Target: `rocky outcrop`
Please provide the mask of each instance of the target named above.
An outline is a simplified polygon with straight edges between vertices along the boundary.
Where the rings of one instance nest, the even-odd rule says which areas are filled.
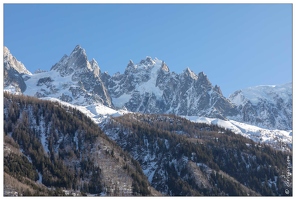
[[[23,75],[25,74],[30,75],[31,73],[26,69],[24,65],[20,62],[13,56],[12,55],[7,47],[4,47],[3,50],[4,56],[3,54],[4,76],[4,89],[6,88],[17,93],[21,93],[25,91],[26,89],[26,85],[22,76]]]

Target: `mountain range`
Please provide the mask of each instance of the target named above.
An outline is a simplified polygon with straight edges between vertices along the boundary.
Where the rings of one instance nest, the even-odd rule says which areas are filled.
[[[292,153],[292,83],[281,85],[251,87],[237,91],[226,99],[218,85],[213,86],[204,72],[195,73],[187,67],[180,75],[172,72],[164,61],[147,57],[138,63],[129,61],[123,74],[117,73],[113,75],[102,72],[95,58],[89,61],[85,50],[78,44],[69,55],[64,55],[49,71],[39,70],[32,73],[4,47],[4,90],[8,92],[4,97],[5,171],[6,181],[25,183],[31,187],[25,194],[60,195],[64,192],[48,189],[53,187],[70,189],[74,193],[78,190],[80,195],[87,193],[103,195],[249,195],[285,195],[284,191],[286,176],[280,174],[285,171],[284,159]],[[25,169],[15,165],[16,161],[24,164]],[[66,178],[62,178],[61,173],[65,173]],[[110,171],[111,164],[115,171]],[[23,182],[29,178],[29,182]]]
[[[275,85],[251,87],[234,92],[229,98],[224,97],[219,86],[213,86],[204,72],[196,74],[187,67],[180,75],[171,71],[165,62],[155,58],[147,57],[136,64],[130,59],[123,74],[117,73],[111,76],[106,72],[102,72],[96,60],[89,61],[85,50],[78,44],[69,55],[65,55],[47,71],[39,70],[34,73],[29,72],[24,65],[15,58],[5,46],[4,49],[4,90],[40,98],[57,99],[65,103],[80,107],[90,115],[98,123],[103,115],[98,116],[103,107],[110,113],[138,112],[149,114],[173,114],[191,119],[196,122],[201,121],[219,125],[232,130],[256,141],[261,141],[269,143],[284,143],[291,147],[292,143],[292,83],[281,85]],[[209,120],[203,120],[204,116]],[[238,123],[247,124],[242,126]]]
[[[22,93],[26,95],[35,96],[39,98],[46,97],[52,97],[71,104],[86,106],[99,103],[113,109],[126,109],[132,112],[167,114],[175,114],[181,116],[193,116],[215,118],[226,120],[234,120],[269,129],[292,130],[292,83],[276,86],[259,86],[240,90],[235,92],[228,98],[224,97],[218,85],[213,86],[204,72],[196,74],[187,67],[180,75],[171,71],[165,62],[155,58],[147,57],[136,64],[130,60],[123,74],[117,73],[112,76],[105,72],[103,74],[98,64],[93,58],[90,62],[87,57],[86,52],[83,48],[77,45],[69,56],[64,55],[59,62],[52,66],[50,71],[44,72],[39,72],[33,74],[27,70],[23,64],[18,61],[10,53],[8,49],[4,46],[4,89]]]

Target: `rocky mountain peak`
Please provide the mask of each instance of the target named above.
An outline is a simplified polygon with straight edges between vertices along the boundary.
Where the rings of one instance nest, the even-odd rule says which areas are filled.
[[[210,81],[207,76],[204,72],[199,72],[201,73],[198,73],[197,77],[198,77],[197,79],[200,85],[203,85],[209,87],[213,87]]]
[[[5,46],[4,46],[3,50],[4,58],[6,56],[10,53],[9,49]]]
[[[4,58],[3,56],[4,74],[4,90],[8,90],[16,94],[24,92],[26,89],[26,85],[23,78],[23,75],[32,75],[32,73],[28,71],[24,65],[13,56],[12,55],[7,47],[4,46],[3,50]]]
[[[132,71],[136,68],[135,65],[132,60],[129,60],[129,62],[127,66],[125,71]]]
[[[95,76],[99,76],[101,72],[100,68],[96,60],[94,59],[93,58],[90,62],[90,65],[91,69],[93,72]]]
[[[132,60],[129,60],[129,62],[127,66],[129,67],[130,66],[134,66],[134,64]]]
[[[218,94],[223,95],[221,90],[219,86],[217,85],[215,85],[213,89],[213,90],[217,92]]]
[[[26,69],[26,68],[23,63],[22,63],[19,61],[11,54],[9,49],[5,46],[4,45],[3,52],[3,56],[4,66],[5,64],[7,68],[12,68],[21,74],[26,74],[31,75],[32,73]]]
[[[232,94],[229,96],[229,98],[234,104],[238,105],[243,103],[244,102],[245,104],[245,96],[244,98],[242,90],[238,90],[236,91]]]
[[[35,89],[32,91],[25,91],[24,94],[39,97],[49,97],[56,98],[69,103],[77,105],[88,105],[100,103],[110,107],[113,106],[108,92],[101,78],[101,72],[98,63],[94,58],[89,62],[84,49],[77,45],[71,53],[70,56],[64,55],[59,62],[54,65],[49,72],[38,73],[28,77],[25,81],[26,85]]]
[[[207,76],[203,71],[198,73],[198,78],[201,79],[207,78]]]
[[[87,57],[86,52],[83,48],[78,45],[77,45],[71,53],[70,56],[71,57],[75,59],[76,63],[74,62],[72,63],[78,67],[80,67],[85,66],[83,64],[88,61]]]
[[[79,45],[76,45],[71,54],[71,55],[74,54],[86,54],[84,49]]]
[[[65,55],[61,58],[59,62],[52,66],[51,70],[54,70],[59,72],[62,77],[70,75],[74,73],[75,73],[77,77],[77,74],[83,73],[89,71],[95,73],[95,75],[99,75],[100,71],[99,67],[96,61],[93,59],[89,62],[85,51],[81,46],[77,45],[71,53],[70,56]]]
[[[193,71],[192,72],[188,66],[184,71],[183,73],[184,75],[189,77],[195,80],[197,80],[198,77],[197,76]]]
[[[64,55],[60,60],[59,62],[63,62],[64,61],[68,58],[68,55],[64,54]]]
[[[170,71],[168,67],[164,61],[162,61],[161,68],[163,71],[168,72]]]
[[[155,64],[154,60],[149,56],[146,56],[146,59],[140,61],[141,66],[142,65],[145,65],[150,66]]]

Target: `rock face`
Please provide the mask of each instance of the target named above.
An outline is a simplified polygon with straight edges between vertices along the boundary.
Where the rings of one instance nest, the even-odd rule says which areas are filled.
[[[17,93],[21,93],[25,91],[26,87],[26,85],[22,76],[23,74],[31,75],[31,74],[25,67],[25,66],[14,57],[12,55],[7,47],[4,47],[3,51],[4,55],[3,54],[4,76],[4,88],[9,89],[14,92]]]
[[[168,67],[163,61],[148,57],[137,65],[130,61],[125,70],[124,74],[117,74],[109,78],[109,80],[106,84],[107,86],[115,106],[120,108],[125,107],[129,110],[134,112],[151,113],[171,113],[179,115],[193,115],[224,118],[228,114],[236,114],[235,106],[223,96],[218,86],[213,87],[206,75],[202,72],[197,75],[188,68],[181,74],[176,74],[170,71]]]
[[[248,88],[243,90],[237,91],[228,98],[236,105],[239,112],[239,116],[231,116],[230,118],[240,121],[246,122],[271,129],[275,129],[290,130],[292,129],[292,83],[282,85],[274,86],[260,86]]]

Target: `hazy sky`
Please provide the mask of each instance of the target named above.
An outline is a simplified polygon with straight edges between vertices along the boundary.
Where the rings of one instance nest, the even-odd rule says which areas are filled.
[[[29,71],[33,72],[38,68],[48,70],[65,54],[69,55],[78,43],[86,50],[89,61],[93,58],[97,61],[102,71],[108,71],[111,76],[118,71],[123,73],[130,59],[136,63],[148,56],[165,61],[171,70],[180,73],[187,67],[196,73],[203,71],[212,83],[220,86],[223,93],[227,98],[235,90],[258,85],[283,84],[292,81],[292,4],[137,4],[34,4],[4,4],[4,45],[8,47],[13,55],[27,67]]]

